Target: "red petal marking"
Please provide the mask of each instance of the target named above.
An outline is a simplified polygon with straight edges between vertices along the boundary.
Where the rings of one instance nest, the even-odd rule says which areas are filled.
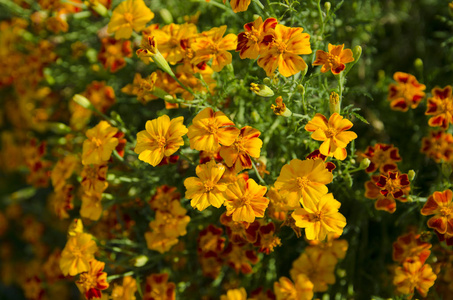
[[[451,86],[446,86],[444,89],[436,88],[433,89],[432,94],[433,94],[441,99],[447,99],[451,95],[452,89],[451,91]]]
[[[252,31],[253,27],[253,22],[248,22],[250,23],[246,23],[244,26],[244,29],[247,31]]]
[[[387,182],[387,177],[386,177],[382,175],[379,178],[379,179],[376,183],[377,186],[382,188],[385,187],[385,186]]]
[[[263,31],[265,32],[269,30],[270,28],[275,29],[276,26],[278,22],[277,19],[273,18],[269,18],[265,20],[263,24]]]
[[[404,174],[399,177],[400,183],[400,185],[405,186],[409,185],[410,183],[409,178],[408,180],[408,175],[406,174]]]
[[[401,189],[397,191],[392,193],[393,197],[396,199],[397,199],[403,196],[404,194],[402,190]]]
[[[402,110],[404,111],[408,109],[408,106],[404,98],[399,98],[391,102],[391,107],[398,110]]]

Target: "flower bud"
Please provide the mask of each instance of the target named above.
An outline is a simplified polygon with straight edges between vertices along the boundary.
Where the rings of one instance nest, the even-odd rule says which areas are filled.
[[[355,63],[360,59],[362,52],[362,47],[358,45],[353,48],[353,55],[355,62]]]
[[[263,83],[267,85],[270,85],[271,83],[271,79],[268,77],[267,77],[263,79]]]
[[[251,83],[251,85],[250,90],[257,94],[258,95],[264,97],[270,97],[274,95],[274,92],[267,86],[263,84],[259,84]]]
[[[331,8],[331,3],[330,2],[326,2],[324,3],[324,7],[326,11],[327,14],[330,10]]]
[[[170,24],[173,23],[173,18],[171,13],[168,9],[164,8],[162,9],[160,9],[160,15],[162,19],[166,24]]]
[[[330,113],[333,114],[336,112],[336,113],[340,113],[340,98],[338,94],[334,91],[330,93],[329,102]]]
[[[296,89],[297,87],[297,89],[301,94],[302,95],[306,94],[305,93],[305,89],[303,85],[299,84],[300,85],[297,85]]]
[[[141,267],[145,265],[148,261],[148,260],[147,256],[143,255],[141,255],[132,259],[132,264],[136,267]]]
[[[411,181],[415,178],[416,174],[414,170],[409,170],[408,174],[408,178],[410,182]]]
[[[365,169],[368,168],[369,164],[370,166],[371,161],[367,158],[363,159],[360,163],[360,167],[361,169]]]
[[[56,122],[50,122],[49,124],[48,122],[49,129],[53,131],[54,133],[59,134],[66,134],[71,132],[72,131],[71,128],[66,125],[62,123]]]
[[[275,99],[277,105],[272,104],[271,107],[272,111],[273,109],[274,114],[285,117],[289,117],[293,114],[292,113],[286,106],[283,102],[282,97],[280,96]]]
[[[423,63],[422,59],[418,58],[414,61],[414,66],[420,73],[423,72]]]
[[[79,94],[77,94],[73,96],[73,101],[74,101],[78,104],[84,108],[92,110],[93,108],[93,107],[90,101],[85,97]]]

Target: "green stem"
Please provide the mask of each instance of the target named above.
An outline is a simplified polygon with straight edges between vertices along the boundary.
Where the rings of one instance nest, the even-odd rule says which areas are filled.
[[[323,39],[324,31],[324,27],[325,25],[322,11],[321,6],[321,0],[317,0],[317,7],[319,15],[321,27],[321,31],[319,37],[320,35],[322,40]]]
[[[253,168],[258,178],[259,182],[260,182],[266,186],[267,186],[267,184],[264,180],[260,175],[258,170],[253,160],[251,160]]]

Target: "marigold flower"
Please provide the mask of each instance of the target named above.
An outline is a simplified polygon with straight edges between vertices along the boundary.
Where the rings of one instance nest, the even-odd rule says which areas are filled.
[[[108,167],[107,165],[85,165],[82,171],[81,176],[82,178],[81,185],[85,194],[101,193],[108,187],[108,183],[106,179]]]
[[[134,300],[136,299],[135,294],[137,290],[137,283],[135,279],[133,277],[129,276],[124,276],[123,279],[122,285],[120,285],[114,284],[114,286],[111,294],[112,300]]]
[[[445,162],[451,162],[453,159],[453,135],[440,130],[438,131],[431,131],[428,137],[422,138],[422,143],[421,152],[433,159],[436,163]]]
[[[329,232],[332,232],[341,235],[346,224],[346,218],[340,213],[338,211],[341,205],[341,203],[334,199],[332,193],[329,193],[324,195],[317,200],[309,199],[311,200],[304,201],[304,208],[297,208],[292,214],[292,216],[296,222],[296,226],[303,228],[305,228],[305,233],[308,240],[324,240]]]
[[[227,211],[227,215],[232,215],[234,221],[239,222],[241,221],[251,223],[255,220],[256,217],[264,217],[264,212],[268,205],[269,199],[265,198],[264,195],[268,189],[264,186],[260,186],[252,179],[248,179],[247,182],[243,179],[237,180],[237,182],[230,184],[225,192],[225,197],[226,199],[225,204]]]
[[[247,10],[251,2],[251,0],[231,0],[230,3],[231,6],[234,13],[245,11]],[[225,1],[227,0],[223,0],[223,3],[227,2]]]
[[[435,215],[428,220],[428,227],[434,229],[441,234],[447,233],[453,236],[453,192],[449,189],[442,192],[437,191],[432,194],[428,199],[421,210],[421,214],[425,216]]]
[[[191,206],[201,211],[212,205],[217,208],[218,208],[224,203],[225,199],[223,192],[227,189],[227,185],[219,182],[225,171],[225,167],[221,164],[217,164],[212,160],[205,164],[197,166],[196,171],[198,177],[190,177],[184,180],[184,184],[187,190],[185,196],[187,199],[191,199]]]
[[[190,148],[202,151],[215,152],[219,150],[221,144],[227,146],[231,146],[234,142],[241,131],[235,127],[233,122],[221,111],[215,112],[209,107],[201,111],[197,115],[193,120],[191,126],[189,126],[187,135],[190,141]]]
[[[430,249],[432,245],[422,240],[420,234],[416,234],[413,232],[409,232],[409,233],[398,237],[397,241],[393,242],[393,260],[397,262],[402,263],[408,261],[413,262],[411,261],[419,260],[423,264],[429,256],[431,252]]]
[[[132,50],[130,41],[117,40],[113,38],[103,38],[101,48],[98,54],[98,59],[105,69],[109,69],[113,73],[124,67],[126,64],[125,57],[132,57]]]
[[[424,115],[428,115],[432,116],[428,122],[429,126],[435,127],[440,126],[444,130],[448,129],[450,123],[453,123],[453,106],[452,87],[449,85],[442,89],[438,87],[436,87],[431,91],[432,97],[428,98],[428,102],[427,109]]]
[[[396,203],[395,199],[391,193],[387,193],[387,195],[381,194],[381,189],[375,184],[379,181],[380,175],[373,175],[370,180],[365,183],[365,192],[364,197],[371,199],[377,199],[374,205],[376,210],[383,210],[393,214],[396,210]],[[404,196],[407,196],[410,190],[410,186],[402,188]],[[402,197],[397,200],[403,201],[407,200]]]
[[[328,72],[329,70],[335,75],[340,74],[345,68],[345,64],[354,61],[353,53],[351,49],[343,49],[345,44],[339,45],[333,45],[329,43],[328,46],[328,52],[321,50],[316,50],[316,58],[314,62],[313,61],[313,66],[317,66],[322,65],[321,72],[324,73]]]
[[[56,15],[58,16],[53,16],[48,18],[46,21],[46,26],[48,30],[56,34],[60,33],[61,32],[67,32],[69,28],[69,26],[66,20],[66,18],[61,15]]]
[[[325,185],[333,181],[333,175],[326,167],[322,159],[311,159],[302,161],[298,159],[292,159],[290,163],[282,167],[280,174],[274,185],[276,189],[278,189],[282,197],[286,198],[289,206],[293,207],[297,207],[299,202],[303,204],[310,199],[318,199],[329,191]]]
[[[69,184],[65,184],[64,186],[59,189],[55,191],[55,193],[51,195],[49,201],[52,208],[56,216],[60,219],[70,218],[69,217],[68,211],[74,209],[73,200],[73,196],[72,192],[75,186]]]
[[[118,5],[113,11],[112,16],[108,25],[108,33],[115,33],[115,39],[130,39],[133,30],[138,32],[145,28],[146,24],[152,19],[154,18],[154,14],[146,5],[143,0],[126,0]]]
[[[424,265],[419,261],[415,261],[413,262],[405,262],[402,267],[398,267],[395,271],[395,276],[393,282],[394,285],[396,285],[397,291],[403,294],[413,294],[415,289],[419,292],[422,297],[426,297],[428,292],[429,288],[434,285],[434,281],[436,280],[437,276],[434,274],[431,266],[426,264]]]
[[[76,282],[77,286],[81,292],[85,295],[86,299],[99,299],[102,295],[101,290],[105,290],[109,287],[109,283],[107,281],[107,273],[103,271],[105,263],[93,259],[89,262],[90,266],[88,271],[84,273],[80,274],[79,278]]]
[[[232,33],[228,34],[224,37],[223,36],[228,26],[224,25],[223,26],[211,28],[210,30],[199,35],[192,44],[192,48],[195,52],[195,55],[191,62],[196,65],[202,62],[207,62],[212,59],[212,69],[216,72],[220,72],[223,68],[225,66],[231,63],[232,59],[232,55],[228,50],[235,50],[237,45],[237,39],[236,35]]]
[[[145,126],[146,130],[140,131],[137,135],[137,144],[134,150],[140,156],[137,158],[154,166],[159,164],[165,156],[169,156],[175,153],[184,143],[182,136],[189,132],[183,124],[184,117],[178,117],[172,120],[166,115],[146,122]]]
[[[222,146],[220,150],[220,154],[223,159],[228,167],[234,167],[237,172],[238,172],[244,169],[252,169],[252,162],[250,157],[256,158],[260,158],[260,151],[262,146],[262,142],[259,138],[261,132],[249,126],[244,126],[240,131],[240,133],[233,144],[230,146]]]
[[[295,28],[287,27],[283,25],[277,24],[273,35],[268,35],[263,38],[264,42],[269,45],[268,48],[264,48],[261,53],[261,57],[258,60],[258,65],[266,71],[267,76],[272,77],[278,66],[280,74],[285,77],[288,77],[308,68],[305,62],[299,55],[312,53],[309,40],[310,36],[306,33],[302,33],[303,28]]]
[[[157,73],[153,72],[148,78],[142,78],[141,74],[137,73],[135,75],[132,83],[125,86],[120,90],[125,94],[137,96],[137,99],[142,102],[145,103],[152,100],[158,98],[149,92],[156,82],[157,78]]]
[[[100,165],[108,161],[113,151],[118,144],[118,139],[114,137],[118,130],[117,128],[111,126],[108,122],[104,121],[100,121],[95,127],[86,131],[87,139],[83,142],[82,164],[85,165],[91,164]]]
[[[326,117],[321,114],[317,113],[312,120],[307,123],[305,130],[313,132],[311,136],[314,140],[323,141],[319,149],[321,154],[332,157],[332,156],[340,160],[344,160],[347,156],[347,152],[345,148],[349,142],[357,138],[357,134],[351,131],[346,131],[354,125],[349,120],[345,119],[337,113],[332,114],[328,121]]]
[[[308,300],[313,299],[314,294],[313,289],[314,285],[305,274],[299,274],[296,279],[296,282],[294,283],[288,278],[283,276],[279,280],[279,282],[274,282],[274,289],[276,296],[276,300]]]
[[[252,223],[240,222],[233,221],[232,217],[225,212],[220,216],[220,220],[221,224],[225,226],[226,234],[227,232],[228,239],[231,243],[238,244],[245,244],[250,243],[252,244],[256,242],[257,238],[257,233],[256,231],[259,227],[259,223],[260,222],[256,221]]]
[[[275,115],[281,116],[288,117],[292,115],[292,113],[286,106],[283,102],[283,100],[281,96],[280,96],[275,99],[276,105],[272,104],[271,107]]]
[[[82,202],[80,213],[81,216],[95,221],[100,219],[103,209],[101,201],[102,199],[102,194],[100,193],[92,193],[90,194],[83,194],[81,198]]]
[[[274,251],[274,248],[281,245],[281,239],[278,237],[274,235],[275,231],[275,224],[271,222],[265,225],[260,224],[260,225],[257,231],[257,237],[256,241],[253,245],[257,247],[260,247],[259,252],[262,252],[268,254]]]
[[[164,212],[171,212],[176,206],[180,205],[181,194],[178,192],[176,187],[166,185],[162,185],[157,188],[156,192],[150,200],[149,202],[150,206],[153,210],[158,210]]]
[[[145,300],[176,300],[175,293],[176,285],[172,282],[168,282],[168,273],[162,273],[160,274],[152,274],[146,278],[146,283],[143,298]]]
[[[94,258],[94,254],[97,250],[97,246],[91,234],[83,233],[79,233],[74,236],[71,236],[68,240],[64,249],[61,254],[60,264],[60,268],[62,272],[65,276],[69,275],[74,276],[80,273],[89,271],[90,267],[89,262]]]
[[[330,254],[337,259],[344,259],[349,246],[348,241],[344,239],[338,239],[340,235],[335,233],[331,232],[327,234],[327,239],[323,241],[315,240],[308,241],[310,245],[307,248],[315,247],[324,251],[325,254]]]
[[[405,190],[410,184],[407,174],[401,174],[398,171],[394,172],[388,172],[388,175],[381,175],[375,185],[381,189],[380,193],[387,198],[390,193],[392,197],[401,201],[406,201],[404,197],[406,193],[405,194]]]
[[[389,87],[388,100],[391,101],[390,105],[392,109],[402,111],[406,111],[410,108],[416,108],[420,102],[425,96],[425,92],[423,92],[427,86],[419,83],[413,75],[401,72],[396,72],[393,77],[397,84],[390,84]]]
[[[238,273],[240,272],[244,274],[249,274],[253,272],[251,264],[255,264],[259,262],[259,258],[253,250],[248,250],[244,244],[239,244],[229,243],[225,249],[223,255],[226,261],[227,265],[234,269]]]
[[[247,294],[244,288],[239,288],[241,289],[231,289],[227,291],[226,295],[222,295],[220,296],[220,300],[247,300]],[[250,0],[249,1],[250,3]]]
[[[62,189],[65,185],[67,180],[72,174],[78,162],[78,158],[74,155],[67,155],[58,161],[55,165],[50,175],[53,187],[55,191]]]
[[[334,272],[337,260],[334,256],[326,254],[322,249],[315,247],[311,248],[307,248],[304,253],[302,253],[300,257],[293,262],[292,268],[290,271],[291,278],[296,281],[300,274],[305,274],[313,284],[313,292],[323,292],[328,290],[328,284],[335,284],[335,276]]]
[[[380,172],[386,174],[390,171],[397,170],[396,162],[402,161],[398,151],[398,149],[392,145],[378,143],[373,146],[368,146],[366,150],[362,155],[364,157],[370,159],[370,165],[364,170],[368,173],[372,173],[379,169]]]
[[[200,231],[199,235],[197,239],[197,251],[199,254],[204,253],[208,253],[213,252],[214,255],[219,255],[223,251],[225,244],[225,239],[226,238],[222,237],[223,232],[223,228],[218,228],[211,224],[209,224],[206,228]]]
[[[243,59],[247,58],[251,59],[257,59],[261,50],[260,45],[264,37],[269,34],[272,29],[274,29],[277,24],[277,20],[274,18],[268,18],[263,22],[262,18],[258,17],[255,21],[248,23],[243,26],[245,31],[238,34],[238,43],[236,48],[236,52],[240,52],[239,54],[242,60]]]

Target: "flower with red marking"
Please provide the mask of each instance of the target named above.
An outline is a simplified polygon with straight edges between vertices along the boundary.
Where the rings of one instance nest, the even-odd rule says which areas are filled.
[[[420,234],[416,234],[413,232],[409,232],[409,233],[398,237],[397,241],[393,242],[393,260],[397,262],[402,263],[408,261],[413,261],[418,260],[423,264],[429,256],[431,252],[430,249],[432,245],[422,240]]]
[[[436,163],[447,162],[451,162],[453,159],[453,138],[452,134],[439,130],[437,131],[431,131],[428,137],[422,138],[422,145],[421,152],[427,156],[433,159]]]
[[[264,46],[260,43],[262,43],[264,36],[271,34],[273,30],[277,24],[277,20],[274,18],[268,18],[263,22],[262,18],[258,17],[255,21],[248,23],[243,26],[245,31],[238,34],[238,42],[236,52],[239,52],[241,59],[249,58],[250,59],[257,59],[262,49],[260,48]]]
[[[444,130],[448,129],[450,123],[453,123],[453,106],[452,87],[449,85],[442,89],[438,87],[436,87],[431,91],[432,97],[428,98],[428,102],[427,109],[425,115],[433,116],[428,121],[429,126],[435,127],[439,126]]]
[[[370,165],[364,170],[368,173],[372,173],[379,169],[380,172],[386,174],[390,171],[398,170],[397,169],[396,161],[397,162],[401,161],[401,158],[398,152],[398,148],[394,147],[393,145],[377,143],[372,147],[368,146],[366,150],[362,155],[364,157],[370,159]]]
[[[442,192],[437,191],[432,194],[428,199],[421,210],[421,214],[425,216],[435,215],[428,220],[428,227],[435,229],[438,233],[443,234],[447,233],[453,236],[453,202],[452,204],[453,192],[449,189]]]
[[[335,75],[339,74],[346,68],[345,64],[354,61],[353,53],[351,49],[343,49],[345,44],[339,45],[333,45],[329,43],[328,46],[328,52],[321,50],[316,50],[316,58],[314,62],[313,61],[313,66],[317,66],[322,65],[321,72],[324,73],[331,71]]]
[[[365,197],[369,199],[376,199],[374,206],[376,210],[383,210],[393,214],[396,210],[396,202],[394,198],[390,192],[385,195],[381,194],[381,189],[375,184],[379,181],[380,175],[373,175],[370,180],[365,183]],[[403,189],[404,196],[407,196],[410,190],[409,185]],[[404,197],[397,199],[404,202],[407,199]]]
[[[389,87],[388,100],[391,101],[390,105],[392,109],[402,111],[407,111],[410,107],[413,109],[417,107],[420,102],[425,96],[425,92],[423,92],[427,86],[419,83],[413,75],[401,72],[396,72],[393,77],[397,84],[390,84]]]
[[[410,183],[409,179],[407,174],[401,174],[397,171],[395,172],[388,172],[388,175],[380,175],[379,179],[376,183],[376,186],[379,187],[381,195],[388,197],[389,193],[392,197],[401,201],[405,201],[408,199],[404,199],[405,193],[405,188],[409,187]]]
[[[173,282],[168,282],[169,275],[166,273],[162,273],[160,274],[152,274],[146,278],[145,291],[144,289],[143,298],[145,300],[176,300],[175,292],[176,287]]]
[[[311,136],[314,140],[323,141],[319,149],[321,154],[331,157],[334,157],[340,160],[343,160],[348,156],[345,148],[349,142],[357,138],[357,134],[351,131],[347,131],[354,125],[351,121],[345,119],[337,113],[332,114],[328,121],[326,117],[321,114],[317,113],[312,120],[307,123],[305,130],[312,132]]]
[[[103,65],[105,69],[109,69],[113,73],[124,67],[126,64],[125,57],[132,57],[132,50],[130,41],[117,40],[113,38],[103,38],[101,48],[98,54],[98,58],[99,62]]]
[[[89,264],[90,264],[90,269],[86,272],[80,274],[79,278],[76,282],[77,286],[81,292],[85,295],[86,299],[98,299],[102,297],[102,293],[101,291],[106,289],[109,287],[109,283],[107,281],[107,273],[103,271],[105,263],[92,259]]]
[[[225,258],[227,264],[236,271],[236,274],[240,272],[244,274],[249,274],[253,272],[251,264],[255,264],[259,262],[259,258],[253,250],[248,250],[248,247],[243,244],[239,244],[229,243],[225,249],[223,253],[223,257]]]

